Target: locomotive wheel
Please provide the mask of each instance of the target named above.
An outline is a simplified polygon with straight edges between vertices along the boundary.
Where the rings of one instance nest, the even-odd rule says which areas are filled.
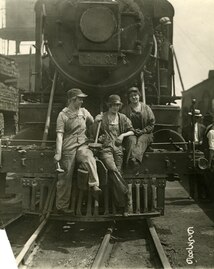
[[[155,132],[154,133],[154,137],[153,142],[156,143],[166,143],[171,142],[171,144],[155,145],[153,145],[153,148],[160,149],[165,149],[170,151],[174,151],[177,150],[177,151],[181,150],[186,151],[187,149],[187,145],[185,144],[177,144],[175,143],[185,142],[185,141],[181,134],[173,130],[167,129],[161,129]]]

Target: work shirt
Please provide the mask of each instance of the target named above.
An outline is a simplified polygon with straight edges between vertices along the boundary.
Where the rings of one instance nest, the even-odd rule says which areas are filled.
[[[89,111],[84,108],[80,108],[77,112],[73,112],[67,107],[65,107],[59,114],[57,120],[56,128],[56,132],[64,133],[63,134],[63,143],[62,148],[63,154],[68,154],[70,153],[78,147],[88,141],[87,135],[86,134],[87,126],[92,124],[94,122],[93,118],[89,112]]]
[[[132,109],[130,105],[125,106],[122,110],[122,114],[123,112],[131,121],[134,128],[134,129],[138,129],[138,128],[142,130],[147,134],[152,133],[155,123],[155,118],[153,113],[150,107],[147,105],[141,102],[140,101],[141,106],[141,110],[138,112],[137,112]]]
[[[114,143],[117,138],[120,134],[125,133],[129,131],[133,131],[132,123],[131,122],[124,114],[120,113],[118,113],[118,122],[110,122],[108,118],[108,112],[103,113],[103,117],[101,125],[101,134],[103,134],[103,142],[101,138],[101,142],[103,143],[103,147],[109,147],[107,146],[114,147]]]

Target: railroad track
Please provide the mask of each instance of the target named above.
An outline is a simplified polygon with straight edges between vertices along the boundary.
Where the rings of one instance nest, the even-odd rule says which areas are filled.
[[[66,222],[49,220],[46,217],[34,230],[25,242],[20,241],[20,236],[17,235],[18,239],[16,240],[14,235],[8,234],[9,240],[12,238],[12,248],[16,257],[16,262],[19,268],[28,268],[32,266],[35,268],[52,268],[53,266],[56,268],[62,268],[69,266],[78,268],[82,264],[86,267],[91,264],[98,249],[102,238],[107,226],[103,223],[96,224],[92,223],[82,223]],[[14,225],[13,230],[16,228],[19,232],[21,225]],[[82,258],[80,258],[80,253]]]
[[[18,266],[23,269],[32,267],[37,268],[62,268],[66,267],[79,268],[89,268],[93,269],[106,268],[160,268],[169,269],[171,268],[151,220],[134,222],[100,223],[76,223],[49,221],[45,218],[38,226],[34,225],[36,228],[27,241],[23,244],[21,249],[19,245],[19,253],[16,253],[16,261]]]
[[[122,239],[113,236],[114,227],[109,228],[102,242],[92,265],[90,269],[109,268],[144,268],[158,268],[171,269],[171,267],[167,257],[162,246],[156,231],[151,221],[152,220],[146,220],[146,227],[148,230],[149,241],[150,247],[149,247],[151,252],[154,253],[152,258],[152,254],[146,253],[146,245],[142,244],[142,239],[138,240],[138,244],[139,248],[136,249],[136,242],[134,242],[134,237],[133,239],[129,238],[124,244],[121,248],[121,244],[117,242]],[[127,261],[125,257],[133,255],[133,258],[127,257],[131,261]],[[124,251],[124,255],[120,252],[123,247]],[[119,259],[115,258],[120,251]],[[131,253],[127,254],[127,250],[131,250]],[[113,259],[115,261],[110,261]],[[133,240],[133,242],[129,242]],[[124,246],[126,244],[128,246]],[[130,231],[133,232],[133,230]]]

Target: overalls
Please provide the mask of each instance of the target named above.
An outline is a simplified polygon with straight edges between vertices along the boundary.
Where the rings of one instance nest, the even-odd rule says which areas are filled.
[[[62,158],[60,163],[65,172],[59,175],[57,184],[56,205],[57,209],[66,209],[69,207],[71,191],[72,183],[72,178],[76,162],[82,165],[80,166],[89,172],[89,181],[88,183],[90,187],[95,186],[99,186],[99,180],[98,176],[97,171],[96,161],[91,150],[89,149],[87,144],[86,127],[87,121],[91,121],[93,124],[93,118],[87,110],[81,107],[78,112],[71,112],[68,108],[64,108],[60,113],[57,120],[57,125],[56,132],[61,132],[65,135],[63,137],[62,154]]]
[[[123,150],[122,145],[118,146],[115,145],[115,141],[118,136],[122,133],[126,132],[132,129],[131,121],[124,115],[118,114],[119,122],[116,124],[109,122],[108,118],[107,113],[104,113],[103,120],[101,126],[101,131],[104,137],[103,141],[103,147],[100,153],[99,157],[103,162],[109,171],[110,176],[112,184],[111,184],[115,205],[118,207],[125,207],[127,204],[127,198],[128,188],[127,184],[123,178],[121,174],[121,170],[123,161]]]
[[[153,132],[155,121],[154,115],[151,109],[146,105],[142,103],[141,104],[141,111],[134,111],[131,107],[130,105],[124,107],[122,111],[131,121],[134,129],[139,129],[145,132],[139,136],[133,135],[135,136],[129,136],[126,140],[126,164],[128,163],[129,159],[133,159],[133,158],[137,160],[141,163],[144,155],[144,153],[149,145],[153,140]]]

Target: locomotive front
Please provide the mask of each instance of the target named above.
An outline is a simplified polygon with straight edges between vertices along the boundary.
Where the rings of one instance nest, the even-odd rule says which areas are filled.
[[[160,19],[166,17],[172,20],[174,13],[172,6],[165,0],[157,1],[143,0],[145,1],[135,0],[137,1],[127,0],[115,1],[111,0],[103,1],[82,1],[70,0],[54,1],[45,0],[37,2],[36,8],[37,23],[37,68],[36,73],[41,74],[41,52],[44,45],[52,63],[70,86],[76,86],[82,88],[91,94],[102,95],[109,94],[114,91],[123,89],[133,84],[133,82],[146,67],[146,65],[153,55],[156,57],[158,42],[154,34],[160,24]],[[167,29],[166,37],[171,43],[172,39],[172,27]],[[37,74],[37,90],[41,89],[41,79]],[[167,70],[165,81],[171,76],[170,70]],[[164,62],[162,64],[164,68]]]

